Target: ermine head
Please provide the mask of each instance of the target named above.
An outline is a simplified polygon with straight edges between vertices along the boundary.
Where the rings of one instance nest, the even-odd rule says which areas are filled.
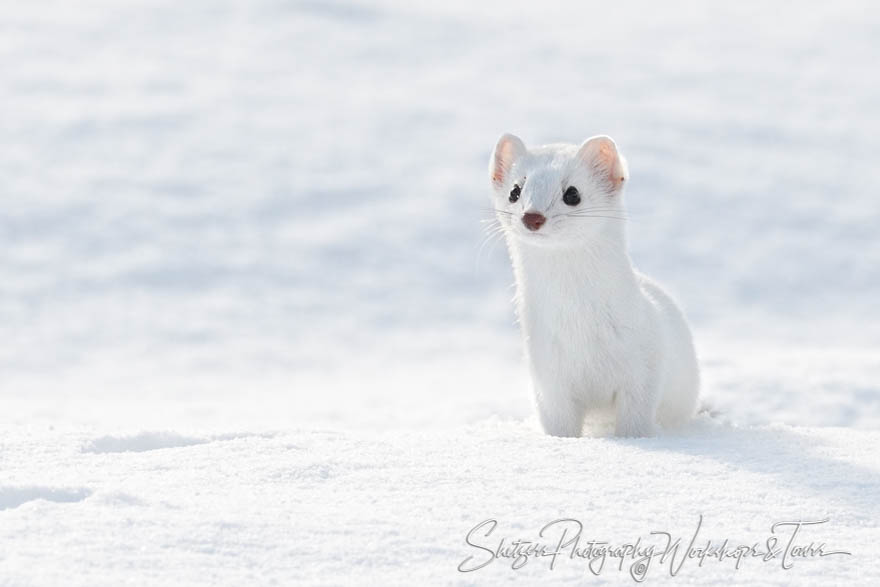
[[[490,162],[491,201],[498,218],[507,233],[523,243],[539,245],[576,245],[600,236],[610,223],[623,223],[622,197],[624,184],[628,178],[626,163],[610,136],[598,136],[588,139],[580,147],[573,145],[551,145],[528,149],[518,137],[507,133],[499,139]]]

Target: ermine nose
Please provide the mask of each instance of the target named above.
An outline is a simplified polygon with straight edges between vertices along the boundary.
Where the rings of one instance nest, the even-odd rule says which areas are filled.
[[[523,224],[531,231],[537,231],[546,222],[546,218],[542,214],[533,212],[528,212],[523,215],[522,220]]]

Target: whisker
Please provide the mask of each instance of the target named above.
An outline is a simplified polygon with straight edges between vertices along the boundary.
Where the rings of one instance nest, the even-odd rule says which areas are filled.
[[[622,209],[614,207],[593,207],[589,208],[579,208],[566,213],[564,214],[576,214],[586,212],[619,212],[623,213]]]
[[[624,216],[598,215],[600,214],[567,214],[566,216],[578,218],[602,218],[624,220],[630,220],[628,217]]]
[[[503,238],[505,227],[495,219],[495,224],[487,227],[487,233],[478,250],[475,261],[475,270],[477,270],[482,259],[482,255],[487,246],[490,246],[486,256],[488,256],[494,250],[494,246]]]

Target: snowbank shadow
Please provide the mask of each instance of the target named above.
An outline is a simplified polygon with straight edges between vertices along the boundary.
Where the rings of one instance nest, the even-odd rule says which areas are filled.
[[[143,452],[172,448],[179,448],[200,445],[218,441],[226,441],[252,437],[263,438],[275,437],[273,433],[256,434],[250,433],[235,433],[223,434],[206,437],[185,436],[171,431],[158,431],[149,432],[145,431],[134,435],[115,436],[111,435],[104,436],[91,440],[82,447],[81,452],[100,454],[110,453]]]
[[[129,436],[105,436],[94,439],[83,446],[82,453],[100,453],[142,452],[167,448],[173,448],[184,447],[208,443],[210,440],[206,438],[190,437],[171,432],[144,432]]]
[[[82,501],[91,495],[92,491],[86,488],[55,488],[36,486],[29,487],[0,487],[0,511],[18,507],[30,501],[43,500],[61,503],[72,503]]]
[[[876,505],[876,497],[880,492],[880,471],[835,457],[833,453],[844,452],[829,442],[826,436],[816,433],[817,429],[803,430],[782,426],[752,427],[739,427],[712,422],[707,418],[693,424],[686,432],[676,436],[665,436],[649,439],[615,439],[618,443],[631,445],[649,451],[671,452],[713,460],[742,471],[766,475],[771,483],[794,491],[827,496],[836,500],[842,500],[862,511],[871,511]],[[850,442],[857,443],[857,438],[850,437]],[[858,452],[858,446],[852,446],[853,452]]]

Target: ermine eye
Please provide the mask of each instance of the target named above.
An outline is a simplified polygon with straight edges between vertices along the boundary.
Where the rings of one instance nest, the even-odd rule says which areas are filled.
[[[516,183],[510,193],[509,200],[512,204],[513,203],[517,202],[520,196],[521,189],[519,185]]]
[[[569,186],[565,191],[563,196],[563,200],[565,204],[571,206],[575,206],[580,203],[581,199],[580,195],[578,191],[574,186]]]

